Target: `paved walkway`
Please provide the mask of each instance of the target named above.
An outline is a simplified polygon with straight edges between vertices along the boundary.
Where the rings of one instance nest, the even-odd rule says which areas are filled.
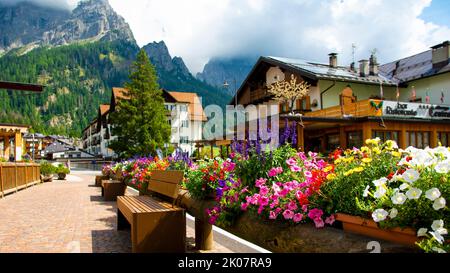
[[[101,189],[94,186],[94,172],[75,172],[67,177],[67,181],[56,181],[35,186],[0,199],[0,253],[9,253],[13,252],[28,253],[126,253],[131,251],[130,231],[116,231],[116,202],[103,202],[101,195]],[[187,247],[189,252],[196,252],[193,248],[195,231],[188,225],[187,230]],[[233,252],[216,242],[214,252]]]

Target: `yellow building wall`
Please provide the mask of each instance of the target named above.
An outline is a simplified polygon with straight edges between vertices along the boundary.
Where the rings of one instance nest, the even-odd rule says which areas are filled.
[[[401,89],[401,101],[409,101],[412,93],[412,86],[414,86],[416,90],[417,98],[422,98],[422,102],[426,103],[426,94],[428,90],[430,98],[430,104],[441,104],[441,94],[443,90],[445,98],[444,104],[450,104],[450,73],[445,73],[439,75],[427,78],[411,81],[406,89]]]

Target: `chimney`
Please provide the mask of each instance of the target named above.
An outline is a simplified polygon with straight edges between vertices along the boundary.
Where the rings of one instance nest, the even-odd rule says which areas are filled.
[[[365,77],[369,76],[369,61],[367,60],[361,60],[359,61],[360,65],[360,75],[361,77]]]
[[[379,68],[379,64],[377,63],[377,59],[375,55],[373,53],[370,58],[369,66],[370,68],[370,75],[375,76],[379,75],[378,74]]]
[[[330,53],[329,56],[329,63],[330,67],[335,68],[337,68],[337,55],[339,54],[335,53]]]
[[[446,41],[442,43],[432,47],[432,58],[433,68],[435,69],[439,69],[445,66],[450,63],[450,41]]]
[[[350,70],[354,72],[356,72],[355,62],[352,62],[350,65]]]

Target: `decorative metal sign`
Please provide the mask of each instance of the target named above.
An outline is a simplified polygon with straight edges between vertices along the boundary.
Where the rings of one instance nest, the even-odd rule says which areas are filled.
[[[423,119],[450,119],[450,106],[437,105],[414,103],[399,102],[391,101],[383,101],[383,107],[382,105],[383,112],[383,116],[388,117],[418,118]]]

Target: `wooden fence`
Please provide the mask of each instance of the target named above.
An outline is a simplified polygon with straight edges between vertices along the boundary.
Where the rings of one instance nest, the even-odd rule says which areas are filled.
[[[0,163],[0,190],[1,196],[23,189],[41,182],[40,181],[40,165],[31,163]]]

